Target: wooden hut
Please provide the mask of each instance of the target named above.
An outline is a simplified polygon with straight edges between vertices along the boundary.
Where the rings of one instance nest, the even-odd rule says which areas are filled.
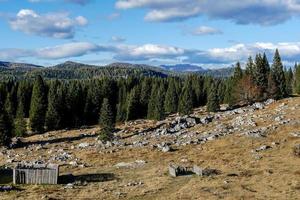
[[[50,164],[46,165],[44,164],[26,165],[22,164],[18,164],[14,167],[13,172],[13,183],[16,184],[57,184],[58,182],[59,170],[59,166],[54,164]]]

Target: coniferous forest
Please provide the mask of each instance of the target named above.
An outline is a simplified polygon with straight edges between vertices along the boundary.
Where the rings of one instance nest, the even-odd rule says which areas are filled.
[[[30,133],[41,133],[48,131],[100,124],[102,128],[101,138],[110,139],[115,123],[139,119],[163,120],[169,114],[180,112],[181,116],[191,114],[194,108],[207,105],[207,111],[212,112],[218,111],[221,104],[229,104],[230,106],[250,104],[257,101],[262,101],[269,98],[281,99],[293,94],[300,94],[300,64],[288,69],[284,68],[278,51],[276,51],[271,65],[265,54],[257,54],[255,58],[249,58],[244,70],[239,63],[236,64],[233,76],[226,78],[216,78],[194,74],[178,76],[159,77],[155,76],[124,76],[110,78],[103,76],[91,79],[76,79],[72,80],[49,78],[38,75],[33,78],[3,80],[0,84],[0,145],[7,145],[12,137],[19,136],[25,136]]]

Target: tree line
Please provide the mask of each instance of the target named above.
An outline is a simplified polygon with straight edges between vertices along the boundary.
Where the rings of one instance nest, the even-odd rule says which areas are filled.
[[[110,139],[115,123],[139,119],[163,120],[169,114],[180,112],[181,116],[191,114],[194,108],[206,105],[209,112],[219,111],[219,104],[226,103],[232,106],[247,104],[257,101],[262,101],[268,98],[280,99],[295,93],[300,94],[300,65],[296,64],[294,70],[284,68],[278,51],[276,51],[272,65],[270,65],[265,54],[257,54],[254,60],[250,57],[243,71],[239,63],[236,64],[234,75],[228,79],[214,78],[209,76],[191,75],[184,77],[169,77],[165,78],[155,77],[134,77],[104,78],[81,80],[44,80],[41,76],[37,76],[34,81],[28,80],[11,80],[0,83],[0,145],[8,145],[12,136],[24,136],[30,132],[37,133],[68,128],[75,128],[87,125],[100,124],[102,128],[101,139]]]

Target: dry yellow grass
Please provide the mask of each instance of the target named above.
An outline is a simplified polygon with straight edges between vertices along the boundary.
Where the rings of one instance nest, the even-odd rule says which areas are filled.
[[[112,153],[99,153],[100,151],[95,149],[71,150],[70,146],[85,142],[95,142],[95,137],[87,138],[67,143],[51,143],[48,148],[55,147],[64,148],[89,165],[85,168],[76,168],[66,165],[61,167],[62,174],[71,172],[76,175],[98,173],[112,173],[116,176],[115,180],[104,182],[90,183],[86,186],[77,186],[73,189],[64,189],[64,185],[48,186],[20,186],[22,191],[6,193],[1,193],[0,199],[59,199],[63,200],[72,199],[163,199],[263,199],[300,199],[300,158],[295,157],[292,152],[292,147],[300,142],[300,138],[293,137],[288,133],[300,130],[300,111],[298,106],[295,111],[291,108],[300,104],[300,98],[293,98],[284,100],[254,113],[261,116],[274,115],[276,108],[284,102],[288,105],[285,117],[299,122],[280,126],[265,138],[255,139],[235,134],[199,145],[192,145],[180,147],[174,152],[164,153],[148,147],[144,148],[122,149]],[[168,175],[167,167],[170,162],[182,163],[183,161],[205,167],[209,167],[221,170],[221,174],[214,177],[200,177],[194,176],[173,178]],[[92,129],[47,133],[57,138],[75,136],[81,133],[91,133],[98,129]],[[120,162],[129,162],[142,159],[148,162],[144,166],[132,169],[117,168],[113,166]],[[272,145],[273,141],[279,143],[271,149],[258,153],[263,158],[255,160],[252,150],[263,145]],[[48,157],[47,151],[50,149],[40,149],[27,156],[28,160],[42,156]],[[274,119],[270,117],[264,117],[257,121],[259,127],[274,123]],[[200,132],[215,128],[213,124],[203,127],[194,127],[193,130]],[[26,141],[41,141],[41,136],[31,136]],[[133,186],[124,186],[131,182],[140,182],[144,184]],[[0,165],[5,164],[5,158],[0,156]],[[27,151],[23,149],[15,149],[16,153],[21,153]],[[227,119],[223,119],[221,123],[227,123],[232,117]],[[44,140],[50,139],[47,136]]]

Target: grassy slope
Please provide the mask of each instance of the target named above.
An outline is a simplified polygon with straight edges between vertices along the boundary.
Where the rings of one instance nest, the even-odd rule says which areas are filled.
[[[96,149],[72,150],[70,146],[85,142],[93,143],[96,139],[92,137],[65,143],[54,143],[47,146],[48,149],[42,149],[28,154],[26,158],[30,160],[40,156],[49,157],[48,148],[63,148],[91,166],[86,168],[74,168],[70,166],[61,166],[62,174],[71,172],[76,175],[80,174],[101,173],[113,173],[117,176],[116,180],[98,183],[90,183],[86,186],[79,186],[74,189],[65,190],[62,185],[52,186],[20,186],[25,190],[18,192],[2,193],[0,199],[40,199],[46,195],[56,199],[80,199],[114,199],[118,198],[131,199],[256,199],[297,199],[300,195],[300,158],[293,157],[292,148],[295,144],[300,143],[300,138],[294,138],[289,133],[295,131],[300,131],[300,123],[281,125],[266,138],[258,139],[250,138],[236,134],[200,145],[194,145],[181,147],[175,152],[164,153],[148,148],[125,149],[112,153],[103,153],[103,150]],[[168,176],[167,167],[170,162],[180,163],[185,159],[191,164],[197,164],[201,166],[215,168],[223,171],[220,176],[204,178],[194,176],[173,178]],[[256,121],[260,127],[275,123],[273,119],[267,116],[275,116],[279,105],[284,101],[289,106],[284,111],[285,117],[299,122],[300,116],[300,98],[294,98],[278,102],[268,108],[254,112],[259,116]],[[97,128],[84,130],[64,131],[47,133],[45,137],[39,136],[33,136],[26,139],[29,141],[49,140],[49,136],[60,138],[74,136],[82,133],[93,133]],[[118,169],[113,166],[122,161],[126,162],[144,159],[148,164],[135,169]],[[252,150],[263,145],[270,145],[274,142],[280,143],[272,149],[259,153],[263,158],[257,161],[253,156]],[[192,129],[201,132],[214,129],[218,123],[227,123],[233,117],[229,117],[205,127],[199,126]],[[136,182],[141,180],[144,184],[140,186],[123,186],[131,182]],[[154,126],[150,121],[138,126]],[[5,163],[5,158],[0,156],[0,165]],[[17,149],[17,153],[26,153],[25,149]],[[227,176],[233,173],[239,176]],[[137,128],[131,126],[126,129]]]

